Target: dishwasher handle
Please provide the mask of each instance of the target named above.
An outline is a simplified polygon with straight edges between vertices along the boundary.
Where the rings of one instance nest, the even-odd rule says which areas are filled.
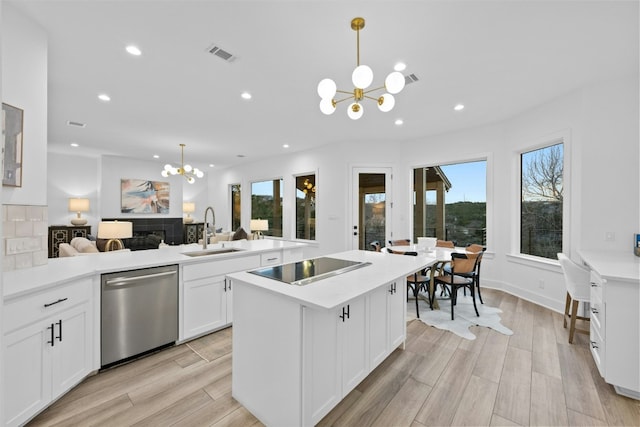
[[[129,285],[130,283],[146,279],[161,277],[172,275],[176,275],[178,271],[168,271],[162,272],[149,274],[145,275],[130,277],[119,277],[111,279],[105,281],[105,287],[116,287]]]

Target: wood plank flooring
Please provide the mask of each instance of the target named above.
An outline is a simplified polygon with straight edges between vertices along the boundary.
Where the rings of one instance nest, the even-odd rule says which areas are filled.
[[[503,308],[503,324],[515,331],[513,336],[505,336],[487,328],[473,327],[477,340],[469,341],[414,320],[408,323],[406,349],[398,349],[321,421],[320,426],[388,426],[475,425],[506,426],[529,425],[560,426],[571,425],[640,426],[640,402],[620,396],[600,376],[589,352],[587,335],[576,335],[573,346],[567,343],[568,333],[563,327],[561,315],[500,291],[482,289],[486,304]],[[32,421],[28,426],[258,426],[262,424],[231,397],[231,355],[232,327],[88,378]]]

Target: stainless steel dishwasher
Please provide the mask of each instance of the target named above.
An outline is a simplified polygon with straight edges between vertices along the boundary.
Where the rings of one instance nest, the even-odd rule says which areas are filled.
[[[178,265],[172,265],[112,273],[102,275],[101,284],[101,364],[103,368],[155,349],[175,343],[178,336]]]

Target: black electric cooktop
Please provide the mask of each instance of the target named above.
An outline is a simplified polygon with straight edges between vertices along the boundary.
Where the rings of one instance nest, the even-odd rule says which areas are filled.
[[[249,273],[283,282],[289,284],[302,286],[329,277],[345,273],[369,265],[371,263],[345,260],[327,257],[322,257],[286,264],[262,268],[255,270],[249,271]]]

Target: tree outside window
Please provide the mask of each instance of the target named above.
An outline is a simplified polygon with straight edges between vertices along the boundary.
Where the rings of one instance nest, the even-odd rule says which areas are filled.
[[[251,191],[251,219],[259,219],[268,220],[269,229],[262,234],[269,236],[282,237],[282,193],[283,179],[276,179],[271,181],[253,182]]]
[[[553,145],[527,152],[521,154],[521,220],[520,253],[552,259],[557,259],[557,253],[562,252],[563,236],[563,174],[564,156],[563,143]]]

